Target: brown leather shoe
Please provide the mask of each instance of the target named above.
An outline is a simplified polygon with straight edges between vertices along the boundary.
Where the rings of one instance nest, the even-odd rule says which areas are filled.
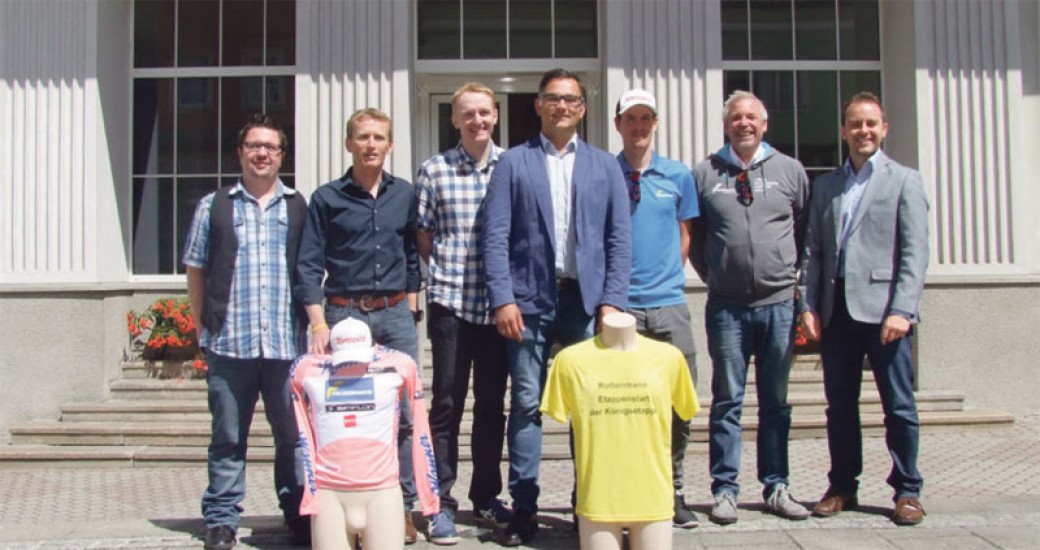
[[[914,497],[901,497],[897,499],[891,519],[895,524],[905,526],[916,525],[922,522],[926,514],[918,498]]]
[[[837,515],[845,510],[852,510],[858,507],[858,499],[856,493],[842,493],[835,491],[829,489],[820,501],[813,508],[813,514],[818,517],[831,517]]]
[[[418,539],[418,534],[414,524],[411,511],[405,511],[404,514],[405,521],[404,528],[404,541],[406,545],[410,545],[416,543]]]

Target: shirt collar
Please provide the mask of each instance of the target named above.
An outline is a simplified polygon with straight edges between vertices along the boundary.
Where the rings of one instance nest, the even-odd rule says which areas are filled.
[[[762,143],[760,143],[749,163],[744,163],[742,158],[737,153],[734,149],[731,144],[727,146],[729,149],[729,155],[733,162],[741,167],[741,168],[746,169],[753,165],[764,157],[765,153],[765,148]]]
[[[465,149],[460,139],[455,149],[460,164],[467,165],[473,170],[482,169],[486,169],[490,167],[494,167],[498,161],[500,148],[493,142],[490,143],[490,150],[486,161],[483,167],[478,167],[477,160],[472,157]]]
[[[880,149],[870,156],[858,173],[854,172],[849,158],[848,157],[843,165],[844,176],[849,177],[857,177],[857,179],[866,179],[870,177],[874,170],[876,161],[878,160],[881,153]]]
[[[274,197],[276,199],[285,195],[291,195],[298,192],[296,189],[286,186],[279,177],[276,183],[276,187]],[[228,191],[228,195],[231,196],[238,194],[251,197],[244,185],[244,184],[240,178],[233,187]]]
[[[539,133],[539,138],[540,138],[543,150],[549,154],[558,155],[559,153],[555,146],[544,133]],[[577,134],[575,133],[564,148],[564,153],[576,152],[577,142]]]
[[[624,151],[623,150],[617,154],[617,158],[621,167],[623,172],[626,176],[630,173],[635,171],[628,162],[624,155]],[[659,157],[655,150],[652,153],[651,160],[647,167],[641,171],[641,174],[645,174],[649,172],[660,172],[657,168],[658,160]]]
[[[365,192],[357,182],[353,179],[353,167],[350,167],[341,179],[344,189],[353,187],[354,188]],[[386,170],[382,170],[380,182],[377,186],[381,189],[386,185],[393,183],[394,179]]]

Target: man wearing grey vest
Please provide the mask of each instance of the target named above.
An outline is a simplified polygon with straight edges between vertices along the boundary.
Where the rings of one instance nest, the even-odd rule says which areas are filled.
[[[291,276],[307,211],[304,198],[277,177],[287,145],[286,135],[270,117],[260,114],[251,116],[240,132],[237,151],[243,172],[237,185],[211,193],[199,201],[183,252],[191,307],[197,319],[197,336],[208,363],[208,402],[213,421],[208,454],[208,486],[202,498],[202,510],[207,528],[205,549],[226,550],[234,547],[245,493],[245,461],[249,430],[258,396],[262,395],[275,446],[275,487],[286,522],[297,542],[309,543],[309,518],[298,516],[303,482],[296,455],[302,450],[290,400],[289,372],[293,359],[306,351],[302,327],[302,311],[291,299]]]

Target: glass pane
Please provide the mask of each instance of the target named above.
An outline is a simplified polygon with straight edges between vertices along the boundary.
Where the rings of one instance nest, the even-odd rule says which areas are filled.
[[[730,96],[734,91],[738,90],[751,91],[750,78],[750,73],[747,71],[724,71],[723,77],[724,81],[723,98],[724,100]]]
[[[837,59],[837,42],[836,37],[835,4],[834,0],[799,0],[794,3],[797,53],[796,58],[802,60],[830,60]]]
[[[752,82],[753,92],[764,104],[768,112],[768,128],[764,139],[777,149],[790,156],[797,157],[794,124],[795,116],[794,73],[789,71],[755,71],[752,75]]]
[[[748,41],[747,0],[721,0],[722,42],[722,55],[724,60],[748,60]]]
[[[809,179],[810,183],[814,181],[817,178],[832,171],[831,169],[806,169],[807,175]]]
[[[175,4],[167,0],[138,0],[134,6],[134,67],[174,67],[174,48]]]
[[[839,113],[837,73],[833,71],[803,71],[797,73],[798,79],[797,99],[798,133],[798,158],[805,167],[832,167],[840,164],[839,151],[839,128],[840,122]]]
[[[295,134],[295,106],[294,97],[295,89],[293,76],[278,76],[276,77],[265,77],[265,112],[269,115],[281,126],[287,137],[288,149],[283,157],[283,161],[281,169],[281,173],[290,173],[294,171],[294,165],[293,142]]]
[[[451,124],[451,115],[452,107],[450,103],[438,103],[438,125],[437,150],[438,152],[447,150],[457,144],[461,138],[461,133]]]
[[[463,8],[463,57],[467,59],[492,58],[506,58],[506,0],[465,0]]]
[[[598,57],[597,31],[597,4],[595,0],[555,0],[555,58],[591,58]]]
[[[217,172],[217,158],[219,150],[217,140],[218,117],[216,96],[218,78],[178,78],[177,143],[177,172],[181,174],[208,174]]]
[[[144,179],[134,178],[133,185],[133,267],[135,274],[168,274],[174,272],[174,264],[179,261],[178,252],[174,250],[173,229],[173,178],[150,178]]]
[[[525,142],[538,135],[540,131],[541,122],[534,108],[534,103],[537,93],[523,93],[521,94],[510,94],[507,99],[508,109],[508,120],[509,144],[514,146]]]
[[[221,189],[233,186],[239,181],[239,176],[229,177],[225,176],[220,179],[220,185]]]
[[[879,9],[877,0],[838,0],[839,35],[841,60],[880,60]]]
[[[267,42],[266,65],[295,65],[296,23],[296,0],[267,0],[268,11],[267,18]],[[228,44],[225,40],[225,49]]]
[[[239,66],[246,65],[259,66],[263,64],[264,0],[225,0],[223,18],[223,55],[222,66]]]
[[[191,224],[198,201],[207,194],[217,189],[217,178],[177,178],[175,188],[175,214],[176,218],[175,231],[175,251],[177,255],[176,268],[178,273],[184,273],[184,267],[181,260],[186,237]]]
[[[133,152],[133,174],[171,174],[173,170],[173,138],[174,134],[173,79],[134,79]]]
[[[551,0],[509,0],[510,48],[509,57],[514,58],[552,58],[552,39],[551,25],[552,21]]]
[[[417,53],[419,59],[460,59],[460,39],[461,35],[460,22],[461,15],[460,8],[461,0],[417,0]]]
[[[263,77],[230,78],[226,77],[221,80],[222,95],[221,106],[221,172],[227,174],[238,174],[241,170],[237,154],[238,133],[249,115],[263,111]]]
[[[218,64],[219,38],[219,3],[215,0],[197,0],[179,2],[178,37],[178,66],[184,67],[193,66],[214,66]]]
[[[879,71],[841,71],[839,85],[839,97],[842,103],[856,93],[863,91],[868,91],[883,99],[881,95],[881,75]]]
[[[751,22],[751,59],[756,60],[782,59],[787,60],[792,59],[792,25],[791,0],[751,0],[750,4]]]

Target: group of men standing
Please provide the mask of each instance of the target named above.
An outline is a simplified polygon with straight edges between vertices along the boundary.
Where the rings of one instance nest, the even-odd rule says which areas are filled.
[[[856,506],[857,478],[862,471],[858,403],[864,356],[868,357],[882,397],[896,500],[895,523],[917,524],[925,514],[918,499],[923,480],[916,468],[918,430],[909,339],[917,314],[927,261],[927,204],[919,174],[890,160],[879,148],[888,128],[879,99],[859,93],[844,107],[840,132],[850,151],[845,166],[817,180],[812,193],[802,165],[763,142],[769,119],[764,104],[750,92],[735,92],[725,103],[724,126],[728,144],[692,169],[653,152],[660,113],[654,96],[643,90],[628,90],[617,102],[614,122],[624,148],[615,156],[588,144],[577,135],[586,110],[586,92],[577,74],[557,68],[543,75],[534,104],[542,130],[529,141],[504,151],[491,138],[498,116],[494,91],[478,83],[466,83],[453,95],[451,121],[461,134],[460,144],[423,162],[414,186],[382,169],[393,144],[391,119],[376,109],[360,109],[347,122],[346,146],[354,162],[345,175],[316,189],[307,208],[300,195],[277,178],[287,145],[284,133],[268,117],[253,118],[238,136],[242,180],[201,200],[185,248],[190,296],[209,364],[209,400],[213,418],[208,487],[202,501],[209,549],[233,547],[244,493],[246,439],[257,395],[262,393],[276,443],[276,489],[290,530],[305,540],[308,524],[298,513],[301,474],[294,461],[299,448],[289,400],[288,365],[301,352],[328,353],[329,326],[348,316],[368,322],[376,342],[417,357],[421,257],[429,266],[427,327],[432,346],[433,379],[430,418],[442,511],[431,519],[427,536],[433,544],[456,544],[458,499],[451,494],[458,472],[460,426],[472,371],[474,400],[472,439],[473,476],[468,495],[477,521],[499,528],[501,545],[518,546],[536,535],[542,434],[540,406],[552,344],[569,345],[591,337],[605,313],[627,311],[636,318],[638,332],[679,347],[696,382],[696,349],[684,290],[687,259],[709,287],[705,323],[713,376],[710,427],[711,521],[722,524],[737,522],[742,406],[748,368],[754,355],[758,405],[758,475],[768,511],[791,520],[811,515],[788,489],[788,380],[796,324],[822,345],[831,456],[830,488],[813,511],[826,517]],[[690,436],[689,423],[673,416],[674,526],[688,528],[699,523],[683,500],[683,461]],[[400,452],[407,541],[417,540],[409,509],[415,497],[408,454]],[[508,441],[510,510],[502,501],[501,452]],[[400,444],[410,446],[407,417],[401,419]],[[509,379],[509,416],[503,405]]]

